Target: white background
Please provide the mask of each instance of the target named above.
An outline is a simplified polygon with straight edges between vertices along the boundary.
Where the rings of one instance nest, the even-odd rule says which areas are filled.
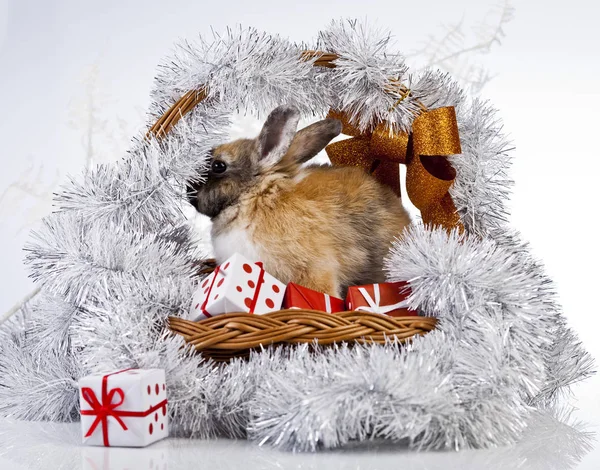
[[[441,65],[460,75],[470,70],[466,64],[480,66],[494,76],[480,93],[500,109],[505,128],[515,144],[513,175],[515,182],[511,222],[532,245],[535,254],[542,259],[556,284],[568,321],[595,357],[600,357],[598,291],[600,261],[597,232],[600,146],[599,37],[600,2],[593,0],[510,0],[515,16],[503,26],[506,36],[486,49],[477,48],[488,40],[490,35],[477,36],[472,29],[481,21],[497,25],[503,0],[341,1],[278,2],[270,0],[230,0],[226,2],[135,0],[0,0],[0,154],[2,165],[0,173],[0,316],[34,288],[22,264],[22,246],[41,216],[51,211],[51,194],[68,174],[78,175],[85,164],[115,160],[126,150],[128,138],[144,127],[143,116],[157,63],[172,50],[173,42],[240,24],[287,36],[294,41],[311,40],[332,18],[347,17],[366,19],[392,31],[398,51],[411,54],[443,36],[447,29],[462,22],[465,43],[456,47],[468,51]],[[600,381],[596,378],[574,389],[584,419],[600,423]],[[598,449],[587,456],[580,468],[599,468]],[[422,52],[409,58],[420,66],[429,59]]]

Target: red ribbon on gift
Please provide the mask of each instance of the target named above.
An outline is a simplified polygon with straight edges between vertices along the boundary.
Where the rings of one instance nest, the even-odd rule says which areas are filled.
[[[201,308],[202,313],[209,319],[212,315],[206,310],[207,303],[211,294],[214,284],[220,269],[220,265],[216,267],[214,271],[214,275],[210,285],[209,288],[208,292],[200,308]]]
[[[128,429],[121,417],[145,417],[157,411],[167,404],[168,400],[166,399],[145,411],[132,411],[118,410],[117,408],[122,405],[125,399],[125,394],[119,386],[108,391],[108,377],[128,371],[133,369],[129,368],[103,376],[101,401],[98,400],[93,389],[86,387],[82,387],[82,397],[90,406],[92,410],[81,410],[81,415],[92,416],[97,416],[85,435],[85,437],[90,437],[94,432],[99,424],[102,424],[103,442],[106,447],[110,446],[108,432],[108,417],[110,416],[114,418],[124,430]],[[112,403],[114,396],[119,395],[119,402]]]
[[[263,283],[264,283],[264,277],[265,271],[263,268],[263,262],[257,262],[255,263],[260,269],[259,276],[257,281],[256,288],[251,304],[249,308],[249,313],[253,313],[257,303],[259,294]]]

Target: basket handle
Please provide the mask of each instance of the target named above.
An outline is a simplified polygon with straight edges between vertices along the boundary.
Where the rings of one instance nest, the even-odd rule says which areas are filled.
[[[191,90],[186,93],[169,108],[154,124],[147,132],[146,137],[153,135],[157,138],[164,138],[173,126],[184,116],[207,97],[208,93],[207,88],[203,86],[196,90]],[[313,50],[307,50],[302,52],[301,59],[305,61],[309,61],[315,59],[312,65],[328,68],[336,68],[335,61],[340,57],[336,54]],[[400,92],[402,97],[401,100],[411,95],[411,90],[397,80],[390,79],[389,92]],[[427,111],[427,107],[417,100],[417,105],[421,111]]]

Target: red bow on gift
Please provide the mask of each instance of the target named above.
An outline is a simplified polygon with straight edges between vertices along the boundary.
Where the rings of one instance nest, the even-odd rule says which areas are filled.
[[[118,410],[125,400],[125,394],[119,386],[108,391],[108,377],[131,370],[131,368],[108,374],[102,377],[102,401],[99,401],[93,389],[86,387],[82,387],[82,398],[89,404],[92,409],[88,410],[81,410],[81,415],[86,415],[97,416],[84,437],[90,437],[94,432],[99,424],[102,423],[103,440],[104,446],[109,447],[108,428],[108,416],[114,417],[124,431],[128,429],[121,417],[145,417],[158,410],[167,404],[168,400],[166,399],[145,411],[132,411]],[[119,395],[119,402],[112,403],[114,396]]]

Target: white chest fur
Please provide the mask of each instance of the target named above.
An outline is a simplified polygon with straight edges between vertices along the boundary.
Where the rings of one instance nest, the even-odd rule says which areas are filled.
[[[261,261],[258,248],[251,240],[248,234],[245,230],[236,227],[225,231],[221,231],[217,236],[213,230],[212,240],[215,257],[217,262],[220,263],[228,258],[237,252],[254,262]]]

